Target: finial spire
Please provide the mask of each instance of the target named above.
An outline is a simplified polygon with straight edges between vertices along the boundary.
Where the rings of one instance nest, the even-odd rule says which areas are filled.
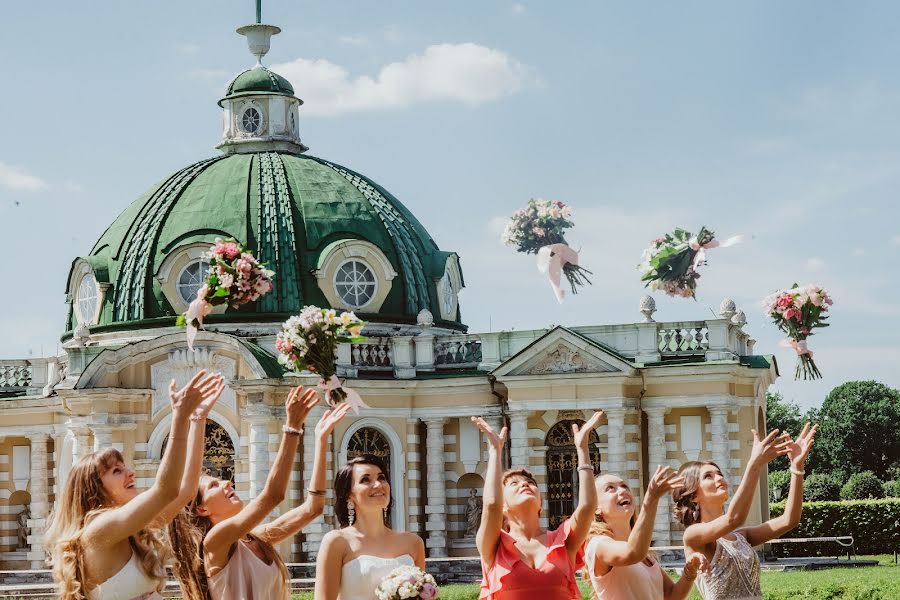
[[[261,20],[262,0],[256,0],[256,23],[261,25],[262,21]]]

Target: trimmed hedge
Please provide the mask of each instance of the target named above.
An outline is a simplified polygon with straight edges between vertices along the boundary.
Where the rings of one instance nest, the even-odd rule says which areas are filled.
[[[828,473],[814,473],[805,478],[803,491],[804,501],[809,502],[836,501],[840,500],[841,483],[835,475]]]
[[[840,494],[841,500],[851,500],[874,499],[883,498],[883,482],[870,470],[852,474],[842,488]]]
[[[834,502],[811,502],[803,504],[803,515],[798,527],[781,537],[788,538],[830,537],[850,535],[854,537],[856,554],[885,554],[900,550],[900,499],[882,499]],[[810,543],[776,544],[771,547],[775,556],[831,556],[846,554],[846,549],[842,548],[835,542],[808,542]],[[770,513],[773,518],[784,513],[784,503],[772,503],[770,507]]]
[[[888,481],[883,484],[884,498],[900,498],[900,479],[896,480]]]

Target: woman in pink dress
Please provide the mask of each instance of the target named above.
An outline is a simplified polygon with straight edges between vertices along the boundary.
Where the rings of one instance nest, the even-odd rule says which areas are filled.
[[[684,480],[669,467],[660,466],[651,480],[643,499],[641,511],[635,521],[635,499],[627,482],[615,475],[606,474],[596,477],[598,501],[597,518],[591,529],[591,536],[585,548],[585,574],[592,584],[593,598],[601,600],[682,600],[687,597],[699,570],[706,569],[706,560],[700,553],[688,555],[682,576],[676,584],[663,570],[658,560],[650,550],[654,522],[659,501],[670,490],[680,488]]]
[[[481,559],[483,572],[480,600],[570,600],[582,598],[574,573],[580,565],[580,551],[589,532],[596,508],[596,492],[593,480],[594,472],[588,448],[590,434],[603,414],[599,410],[582,426],[573,423],[573,439],[578,457],[579,498],[574,514],[554,530],[548,531],[540,527],[541,495],[534,477],[525,468],[513,469],[501,474],[500,469],[501,454],[507,435],[506,426],[497,434],[482,418],[472,417],[474,423],[490,441],[481,523],[476,536],[476,542]]]

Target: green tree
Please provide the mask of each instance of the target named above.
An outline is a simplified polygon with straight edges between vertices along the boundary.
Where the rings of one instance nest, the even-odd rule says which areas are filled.
[[[814,473],[806,477],[804,484],[804,501],[808,502],[819,501],[836,501],[840,499],[841,483],[835,476],[830,473]]]
[[[870,471],[862,471],[864,472],[854,473],[843,486],[840,493],[841,500],[852,500],[875,499],[883,497],[884,494],[883,483],[875,474]]]
[[[793,436],[797,436],[800,432],[804,423],[800,409],[795,403],[784,400],[782,394],[775,392],[766,392],[766,426],[768,431],[775,429],[788,432]],[[774,471],[788,470],[790,465],[788,457],[779,457],[768,464],[770,473]],[[759,432],[761,437],[766,434],[763,432]]]
[[[882,479],[889,479],[892,469],[900,465],[900,435],[896,432],[900,421],[900,392],[876,381],[851,381],[834,388],[825,399],[820,409],[810,411],[810,418],[819,425],[819,432],[811,456],[815,455],[811,469],[815,471],[842,471],[846,473],[854,473],[869,470]]]

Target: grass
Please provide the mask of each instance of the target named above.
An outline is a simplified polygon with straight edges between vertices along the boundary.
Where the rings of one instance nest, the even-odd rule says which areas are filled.
[[[761,576],[763,593],[765,600],[892,600],[900,598],[900,566],[894,564],[893,554],[859,557],[879,560],[879,567],[841,568],[812,571],[798,571],[784,572],[764,571]],[[477,584],[441,586],[440,600],[477,600],[479,588]],[[312,593],[293,595],[294,600],[313,600]],[[690,600],[701,600],[695,588],[690,596]],[[585,600],[589,598],[586,587],[582,586]]]

